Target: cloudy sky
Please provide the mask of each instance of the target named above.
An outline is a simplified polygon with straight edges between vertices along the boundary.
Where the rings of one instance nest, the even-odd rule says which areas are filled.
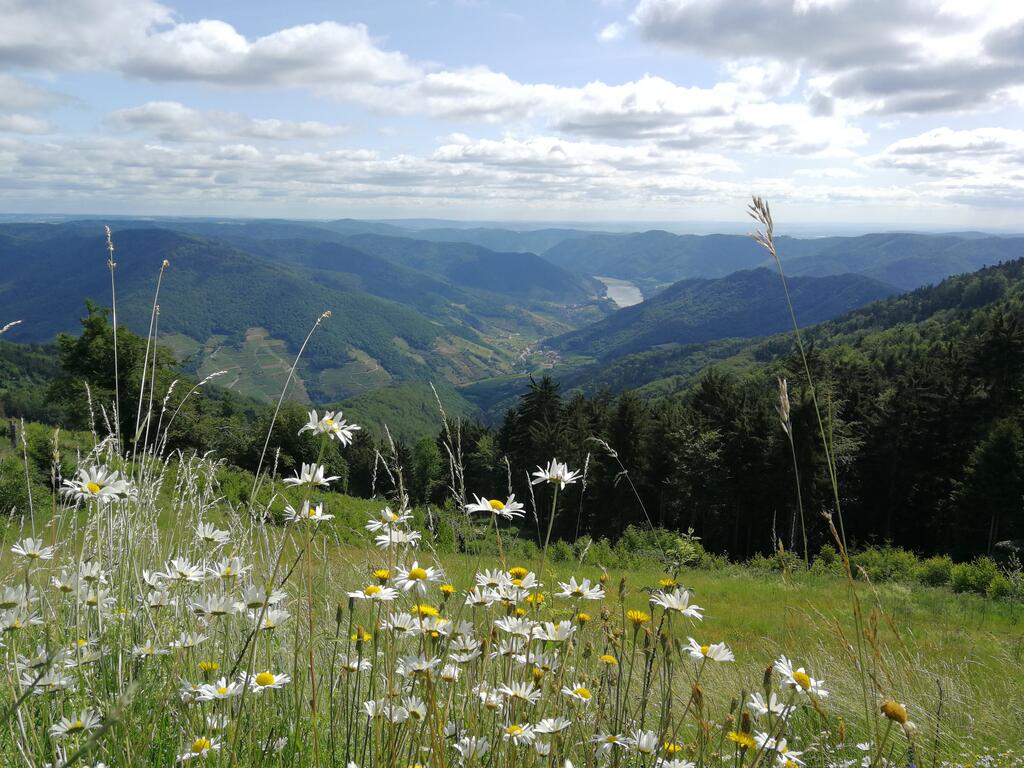
[[[739,220],[750,193],[766,194],[787,221],[870,222],[899,227],[1024,229],[1024,3],[998,0],[341,0],[316,2],[100,0],[0,0],[0,212],[42,212],[330,217],[440,217],[473,219],[609,221]]]

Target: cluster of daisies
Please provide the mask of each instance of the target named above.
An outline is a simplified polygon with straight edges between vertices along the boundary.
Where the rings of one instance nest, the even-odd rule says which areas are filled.
[[[0,754],[17,755],[12,763],[56,766],[183,763],[378,766],[634,766],[667,768],[719,765],[796,768],[824,754],[817,736],[826,713],[827,686],[783,655],[726,712],[717,712],[703,690],[714,683],[714,667],[736,661],[728,644],[698,639],[705,609],[671,576],[639,594],[621,584],[609,595],[606,574],[596,579],[491,561],[460,584],[432,556],[406,507],[383,507],[364,523],[375,544],[364,567],[330,595],[328,579],[313,580],[327,549],[313,546],[333,518],[318,492],[337,479],[313,462],[282,482],[305,493],[303,502],[285,505],[283,530],[256,514],[219,528],[213,503],[195,508],[180,541],[168,544],[154,517],[138,513],[153,495],[137,493],[134,477],[98,464],[81,468],[62,490],[87,519],[107,518],[105,538],[84,529],[59,541],[52,528],[19,539],[9,548],[14,564],[0,586],[0,629],[16,715],[0,733]],[[302,430],[347,445],[358,428],[333,412],[313,413]],[[891,765],[896,745],[887,729],[884,742],[861,744],[862,757],[828,758],[833,767]],[[526,514],[520,501],[476,495],[465,511],[511,522]],[[533,475],[554,497],[581,476],[556,459]],[[880,711],[912,743],[914,728],[902,704],[886,700]],[[115,534],[139,543],[126,557],[108,545]],[[119,531],[103,513],[117,509],[122,526],[152,526],[144,530]]]

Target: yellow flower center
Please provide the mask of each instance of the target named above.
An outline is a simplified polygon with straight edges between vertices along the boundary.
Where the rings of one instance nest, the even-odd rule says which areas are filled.
[[[230,566],[226,566],[223,572],[223,576],[228,577],[232,576],[234,573],[233,568]]]
[[[217,688],[217,693],[222,696],[228,694],[228,690],[225,686],[221,686]]]
[[[274,684],[276,678],[272,673],[264,671],[256,675],[256,683],[261,686],[268,686]]]
[[[582,686],[575,688],[573,692],[578,696],[583,699],[588,700],[592,698],[592,694],[588,688]]]
[[[893,700],[887,700],[882,703],[880,708],[885,717],[902,725],[908,721],[908,714],[906,708],[899,703]]]
[[[203,738],[198,738],[193,743],[191,747],[192,754],[199,754],[211,747],[211,743],[209,739]]]
[[[101,490],[101,486],[94,482],[90,482],[85,486],[89,492],[93,494],[98,494]]]
[[[608,743],[618,743],[619,739],[617,735],[610,734],[605,737],[605,741]]]
[[[424,580],[428,578],[428,573],[423,567],[417,567],[410,570],[408,574],[408,579],[413,580]]]
[[[80,648],[81,647],[88,645],[88,641],[84,638],[80,638],[77,640],[77,644]]]
[[[494,511],[501,511],[505,509],[505,504],[499,500],[493,499],[488,501],[490,506]]]
[[[74,732],[79,731],[84,729],[84,724],[81,719],[77,719],[67,727],[68,732]]]
[[[310,517],[314,517],[316,516],[318,511],[317,507],[311,505],[308,510],[308,516]]]
[[[389,522],[393,522],[397,521],[400,517],[395,513],[390,511],[387,513],[387,517],[389,521]]]
[[[382,591],[381,587],[376,585],[369,585],[364,590],[364,594],[367,596],[372,596],[378,594]]]
[[[326,418],[328,419],[325,419],[325,423],[328,425],[334,425],[334,420],[330,418]]]
[[[683,748],[681,744],[670,742],[666,742],[663,747],[665,752],[668,754],[676,754],[682,751]]]
[[[706,644],[700,646],[700,651],[702,655],[706,657],[708,655],[710,646]]]
[[[793,679],[799,686],[805,690],[809,690],[811,686],[811,679],[807,673],[803,671],[797,671],[793,673]]]
[[[505,731],[508,735],[515,736],[521,735],[524,731],[523,727],[514,723],[513,725],[506,727]]]

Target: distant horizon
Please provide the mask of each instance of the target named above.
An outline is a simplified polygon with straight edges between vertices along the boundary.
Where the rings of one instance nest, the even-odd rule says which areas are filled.
[[[73,213],[55,212],[0,212],[0,223],[53,223],[77,221],[152,221],[156,222],[193,221],[288,221],[313,224],[348,220],[366,223],[385,224],[409,230],[410,234],[429,229],[502,229],[522,232],[549,229],[573,229],[597,233],[622,234],[663,231],[678,235],[747,235],[753,231],[753,222],[700,220],[560,220],[501,219],[336,216],[330,217],[260,216],[223,215],[125,214],[94,212]],[[777,223],[777,236],[804,239],[822,237],[852,237],[875,234],[916,234],[961,236],[974,234],[1001,237],[1024,236],[1024,229],[981,226],[960,228],[916,226],[895,227],[890,223],[793,221]]]

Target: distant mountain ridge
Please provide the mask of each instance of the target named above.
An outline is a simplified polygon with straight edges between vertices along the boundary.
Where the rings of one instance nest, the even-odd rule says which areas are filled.
[[[784,330],[790,321],[782,286],[777,274],[765,268],[735,272],[719,279],[701,278],[682,280],[643,302],[617,311],[606,318],[582,329],[549,340],[548,344],[563,353],[589,356],[601,359],[623,356],[664,344],[695,344],[724,338],[765,336]],[[893,295],[897,290],[869,277],[847,274],[821,277],[796,277],[789,280],[790,295],[799,318],[808,325],[830,319],[875,300]]]

